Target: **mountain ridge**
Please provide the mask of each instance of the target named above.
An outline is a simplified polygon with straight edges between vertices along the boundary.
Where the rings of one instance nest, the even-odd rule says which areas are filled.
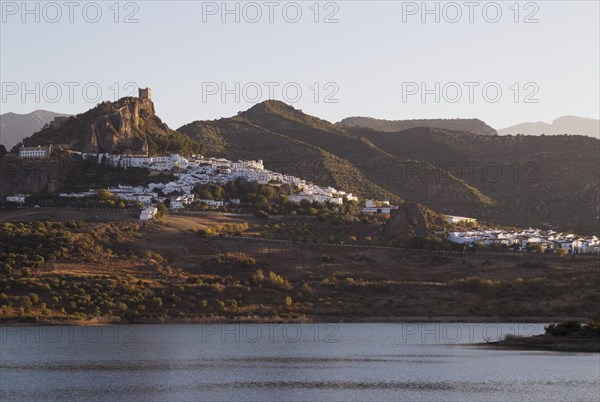
[[[441,213],[468,216],[503,225],[561,227],[587,233],[597,231],[598,219],[598,153],[600,141],[580,136],[567,136],[553,140],[548,137],[483,135],[471,132],[431,127],[414,127],[404,130],[388,132],[357,126],[334,124],[296,109],[279,101],[267,101],[231,117],[205,122],[198,120],[183,126],[179,130],[206,144],[210,143],[209,154],[240,159],[262,157],[267,168],[293,174],[288,165],[308,160],[319,161],[320,157],[313,154],[302,157],[295,148],[311,146],[337,158],[328,167],[328,172],[335,171],[338,163],[354,167],[361,177],[352,178],[341,166],[337,167],[337,175],[327,175],[337,187],[346,190],[349,182],[352,191],[364,197],[380,197],[381,193],[366,191],[367,185],[395,195],[403,201],[422,204]],[[271,137],[254,137],[247,134],[268,131]],[[270,142],[274,134],[279,138],[277,146]],[[492,174],[496,168],[501,176],[496,180]],[[319,177],[306,177],[320,184]]]
[[[280,101],[263,102],[233,116],[209,121],[196,120],[173,131],[156,116],[152,101],[133,98],[123,98],[115,103],[104,102],[86,112],[70,117],[59,127],[50,125],[24,140],[27,145],[66,144],[74,150],[97,152],[141,152],[147,146],[149,153],[198,153],[230,159],[263,159],[266,168],[353,193],[363,198],[387,199],[393,203],[417,203],[440,213],[474,217],[482,221],[505,225],[555,227],[585,233],[596,233],[600,214],[599,198],[600,140],[576,135],[550,136],[523,136],[483,135],[465,131],[430,127],[416,127],[392,132],[380,131],[359,126],[341,126],[307,114]],[[30,189],[52,180],[36,178],[34,173],[28,181]],[[58,169],[55,173],[59,178],[55,190],[68,180]],[[5,166],[10,158],[2,157]]]
[[[12,112],[8,112],[0,115],[0,144],[4,145],[8,150],[20,142],[26,137],[42,129],[45,125],[49,123],[56,117],[67,117],[70,115],[39,109],[32,112],[21,114]]]
[[[359,116],[354,116],[343,119],[335,124],[342,127],[359,127],[368,128],[382,132],[396,132],[411,128],[424,127],[458,130],[481,135],[498,135],[496,130],[481,120],[476,118],[468,119],[421,119],[399,120],[390,120]]]
[[[550,124],[542,121],[536,122],[526,122],[518,124],[502,129],[498,130],[499,135],[516,135],[520,134],[529,135],[561,135],[565,134],[589,136],[590,137],[600,139],[600,120],[569,115],[565,115],[555,119]]]

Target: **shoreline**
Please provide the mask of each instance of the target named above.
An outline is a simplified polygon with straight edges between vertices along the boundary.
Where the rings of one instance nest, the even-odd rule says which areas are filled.
[[[560,352],[581,353],[600,353],[600,335],[592,333],[590,334],[573,334],[561,336],[546,334],[528,337],[512,337],[499,341],[480,344],[478,345],[500,350],[523,350],[546,351]]]
[[[428,323],[447,324],[451,323],[470,324],[536,324],[545,325],[551,322],[559,322],[564,320],[568,317],[481,317],[469,316],[465,317],[449,316],[445,317],[441,316],[429,317],[421,316],[371,317],[352,317],[342,318],[334,316],[309,317],[305,316],[297,319],[265,318],[235,319],[228,319],[224,317],[215,317],[207,319],[182,319],[176,318],[136,320],[108,319],[79,320],[71,319],[44,319],[36,320],[26,319],[16,320],[12,319],[6,320],[0,320],[0,325],[31,326],[38,325],[91,326],[126,325],[151,325],[198,324],[333,324],[357,324],[361,323],[378,324],[397,324]]]

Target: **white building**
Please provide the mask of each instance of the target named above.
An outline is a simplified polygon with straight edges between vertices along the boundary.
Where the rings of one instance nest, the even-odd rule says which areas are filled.
[[[146,221],[151,219],[155,217],[158,211],[156,207],[150,206],[141,211],[140,216],[140,220]]]
[[[477,223],[477,219],[473,218],[458,216],[448,215],[444,215],[446,220],[449,224],[456,224],[462,222],[468,223],[472,223],[476,224]]]
[[[398,206],[394,206],[390,205],[389,201],[385,200],[381,201],[376,201],[371,199],[365,200],[365,207],[361,208],[363,213],[372,214],[389,214],[393,210],[398,208]]]
[[[76,193],[61,193],[60,192],[59,197],[68,198],[81,198],[93,196],[97,194],[97,190],[89,190],[91,191]]]
[[[293,202],[298,203],[302,201],[302,200],[306,200],[312,202],[312,195],[308,194],[291,194],[289,197],[290,201]]]
[[[47,146],[25,147],[21,147],[19,150],[19,157],[24,158],[45,158],[51,156],[52,145]]]
[[[289,199],[293,202],[299,202],[305,199],[311,202],[315,201],[323,203],[343,204],[343,196],[350,200],[358,200],[351,194],[331,187],[323,188],[314,184],[293,176],[285,175],[265,169],[262,160],[254,161],[241,161],[233,162],[220,158],[204,158],[198,154],[186,159],[177,154],[149,157],[138,155],[82,154],[84,158],[97,157],[98,163],[105,159],[109,164],[116,166],[120,164],[124,167],[145,167],[155,170],[169,170],[177,165],[182,171],[174,173],[176,180],[166,183],[151,183],[146,188],[120,186],[116,188],[109,189],[110,192],[126,200],[137,200],[147,204],[153,203],[160,200],[157,193],[150,193],[157,191],[165,195],[176,193],[190,196],[197,185],[212,183],[224,184],[238,179],[265,184],[274,180],[280,183],[286,183],[295,185],[300,189],[300,193],[291,195]],[[171,200],[173,209],[182,208],[185,204],[184,200],[172,196]],[[224,201],[206,200],[198,200],[208,205],[219,207],[224,205]],[[232,200],[230,204],[239,205],[239,200]]]
[[[475,230],[468,230],[448,233],[448,240],[455,243],[462,244],[471,245],[480,243],[484,245],[499,244],[511,249],[519,251],[527,251],[533,247],[534,250],[539,247],[542,252],[549,252],[564,248],[569,254],[586,253],[598,253],[600,250],[600,240],[595,236],[585,238],[577,237],[572,234],[557,233],[551,230],[547,231],[531,228],[518,232],[495,229]]]
[[[194,196],[191,194],[187,195],[185,195],[171,198],[170,201],[170,209],[182,209],[187,205],[191,204],[194,200]]]

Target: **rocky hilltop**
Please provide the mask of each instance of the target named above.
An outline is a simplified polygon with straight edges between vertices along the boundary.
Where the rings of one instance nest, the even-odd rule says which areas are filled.
[[[482,135],[497,135],[496,130],[481,120],[477,119],[423,119],[401,120],[390,120],[378,119],[367,117],[349,117],[335,124],[344,127],[361,127],[383,132],[396,132],[412,128],[423,127],[437,128],[461,131]]]
[[[52,144],[66,144],[70,150],[95,153],[120,153],[128,151],[135,153],[158,153],[162,151],[175,151],[186,153],[200,150],[199,144],[195,144],[187,137],[173,131],[156,115],[153,103],[150,99],[144,98],[127,97],[114,102],[104,102],[84,113],[65,119],[56,119],[41,130],[22,142],[27,146],[32,146]]]
[[[130,152],[136,154],[156,154],[179,153],[183,155],[204,152],[204,147],[186,135],[170,129],[155,113],[154,106],[150,98],[125,97],[115,102],[103,102],[86,112],[73,116],[56,118],[30,137],[23,139],[24,146],[35,146],[52,144],[68,151],[55,153],[49,158],[28,160],[19,158],[15,149],[13,153],[4,155],[0,151],[0,195],[4,196],[20,192],[27,193],[47,192],[52,193],[69,188],[76,188],[109,183],[115,184],[129,182],[133,185],[138,178],[131,169],[117,177],[118,172],[105,167],[99,168],[95,162],[87,162],[69,151],[76,151],[94,153],[117,153]]]

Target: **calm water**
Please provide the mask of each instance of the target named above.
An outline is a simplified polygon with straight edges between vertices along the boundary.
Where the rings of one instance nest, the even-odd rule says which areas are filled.
[[[93,327],[0,327],[0,400],[43,400],[199,400],[475,400],[479,401],[534,400],[600,400],[600,354],[585,354],[497,350],[477,347],[469,344],[498,338],[508,333],[534,334],[543,332],[543,325],[479,324],[351,324],[283,325],[163,325]]]

